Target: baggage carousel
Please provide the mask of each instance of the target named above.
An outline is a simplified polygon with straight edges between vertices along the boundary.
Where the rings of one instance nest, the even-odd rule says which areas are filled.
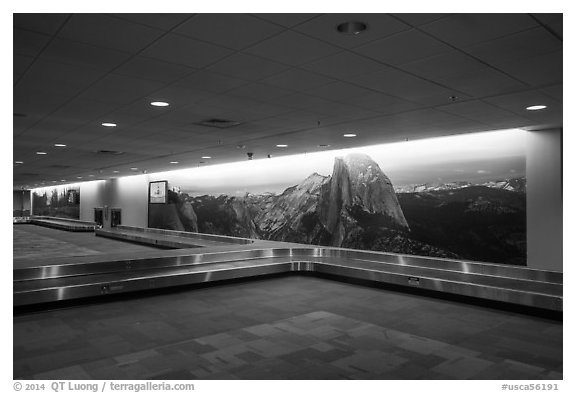
[[[15,307],[46,304],[74,299],[101,297],[116,294],[187,285],[202,284],[283,274],[314,274],[329,278],[348,279],[360,282],[379,283],[410,287],[428,293],[432,291],[474,299],[480,299],[544,310],[562,311],[563,273],[538,270],[515,266],[467,261],[303,245],[182,232],[120,226],[112,229],[96,229],[96,235],[171,248],[131,254],[122,253],[70,258],[61,258],[42,261],[37,265],[13,269],[13,303]]]

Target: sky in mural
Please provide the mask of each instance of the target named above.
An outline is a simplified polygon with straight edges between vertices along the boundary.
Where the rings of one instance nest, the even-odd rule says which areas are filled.
[[[297,184],[314,172],[327,176],[332,173],[334,158],[355,152],[360,152],[370,156],[390,179],[394,186],[428,183],[444,183],[454,181],[467,181],[476,185],[491,180],[498,180],[525,176],[525,132],[521,130],[506,130],[427,139],[340,150],[329,151],[211,166],[159,173],[151,176],[154,180],[168,180],[170,188],[176,186],[191,195],[214,194],[242,195],[247,192],[254,193],[262,193],[267,192],[280,193],[288,187]]]

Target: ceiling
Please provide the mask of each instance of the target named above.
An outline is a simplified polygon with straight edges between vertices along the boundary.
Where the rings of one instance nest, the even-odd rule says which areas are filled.
[[[25,188],[169,170],[243,160],[252,152],[255,159],[275,156],[446,135],[510,128],[539,129],[562,127],[562,14],[14,14],[13,166],[13,187]],[[338,33],[336,26],[347,21],[362,21],[368,28],[358,35]],[[210,127],[199,124],[211,119],[228,120],[241,123],[229,128]],[[167,101],[168,107],[151,107],[150,101]],[[529,105],[547,105],[542,111],[526,111]],[[102,127],[103,122],[117,123],[117,127]],[[355,133],[356,138],[344,138],[344,133]]]

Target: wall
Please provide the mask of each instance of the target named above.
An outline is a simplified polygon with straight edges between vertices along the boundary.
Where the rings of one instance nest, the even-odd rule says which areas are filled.
[[[94,221],[94,208],[104,206],[103,200],[105,195],[106,182],[102,180],[98,180],[81,184],[80,203],[80,220],[87,221]]]
[[[148,189],[149,175],[139,175],[115,179],[106,182],[106,197],[103,203],[111,208],[120,208],[122,211],[122,224],[131,226],[144,227],[148,227]]]
[[[528,257],[528,266],[537,269],[563,271],[563,230],[562,225],[563,221],[562,170],[562,129],[557,129],[549,130],[528,132],[527,143],[527,231]]]

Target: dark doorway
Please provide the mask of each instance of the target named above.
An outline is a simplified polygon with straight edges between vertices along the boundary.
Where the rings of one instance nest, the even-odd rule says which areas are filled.
[[[103,209],[101,208],[94,208],[94,222],[98,225],[96,226],[102,227],[103,225]]]
[[[119,225],[121,225],[121,209],[111,209],[111,227],[115,227]]]

